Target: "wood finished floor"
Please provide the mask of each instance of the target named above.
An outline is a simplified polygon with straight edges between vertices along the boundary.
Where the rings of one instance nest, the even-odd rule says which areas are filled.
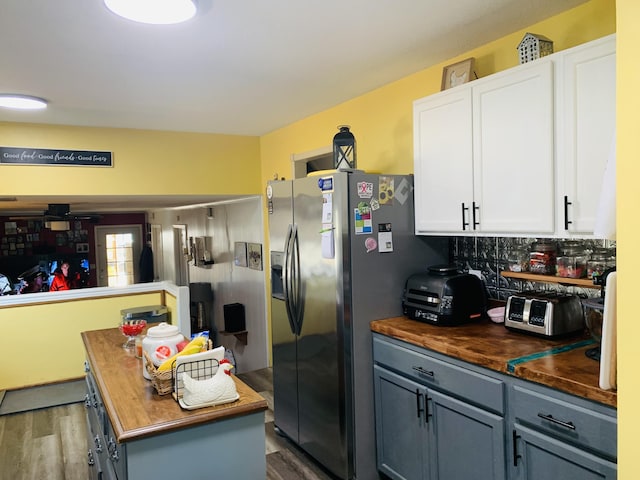
[[[84,480],[88,478],[87,458],[86,421],[84,403],[71,404],[26,412],[0,416],[0,480]],[[271,368],[237,375],[267,400],[269,407],[265,417],[267,480],[335,480],[326,473],[305,454],[286,439],[275,433],[273,422],[273,394]]]

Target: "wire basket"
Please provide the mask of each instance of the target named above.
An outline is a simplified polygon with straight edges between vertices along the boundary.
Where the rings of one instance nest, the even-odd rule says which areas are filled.
[[[165,395],[173,392],[176,390],[175,379],[175,359],[171,369],[159,372],[157,367],[154,364],[147,352],[143,350],[143,354],[146,360],[145,365],[146,369],[150,376],[152,385],[159,395]],[[206,350],[202,351],[211,350],[212,348],[212,342],[210,338],[206,344]]]

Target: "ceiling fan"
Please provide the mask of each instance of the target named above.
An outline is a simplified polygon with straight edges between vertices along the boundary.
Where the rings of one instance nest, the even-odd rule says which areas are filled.
[[[48,208],[41,214],[34,214],[8,217],[11,220],[40,220],[46,222],[55,222],[81,220],[87,220],[92,222],[96,222],[101,218],[100,214],[84,213],[75,214],[70,211],[70,204],[48,204]]]

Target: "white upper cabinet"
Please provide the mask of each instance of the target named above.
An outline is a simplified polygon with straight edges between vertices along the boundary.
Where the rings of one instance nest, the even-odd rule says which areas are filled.
[[[414,102],[414,155],[416,234],[515,234],[521,232],[544,234],[552,233],[554,228],[553,112],[552,67],[551,62],[543,61],[491,76]]]
[[[558,127],[558,221],[557,230],[560,235],[588,236],[593,234],[596,212],[602,186],[602,179],[610,152],[615,140],[616,82],[615,34],[570,50],[560,58],[559,68],[557,117]]]
[[[507,234],[548,235],[554,233],[554,201],[553,86],[553,65],[549,60],[526,65],[504,74],[495,75],[480,84],[472,87],[473,101],[473,145],[475,225],[474,230],[485,233]]]
[[[428,232],[459,232],[470,227],[463,224],[462,208],[465,204],[470,209],[473,196],[472,157],[472,130],[471,91],[467,89],[455,89],[414,103],[414,168],[415,184],[420,186],[415,188],[415,224],[417,233]],[[465,223],[469,219],[467,212]]]
[[[480,235],[549,237],[592,236],[603,173],[615,133],[615,34],[607,37],[414,101],[414,154],[416,233],[428,235]]]

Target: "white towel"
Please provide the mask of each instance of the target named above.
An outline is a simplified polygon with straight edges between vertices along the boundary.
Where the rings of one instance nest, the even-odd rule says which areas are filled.
[[[616,135],[614,130],[610,151],[604,174],[595,221],[594,230],[594,235],[598,238],[616,240]]]

